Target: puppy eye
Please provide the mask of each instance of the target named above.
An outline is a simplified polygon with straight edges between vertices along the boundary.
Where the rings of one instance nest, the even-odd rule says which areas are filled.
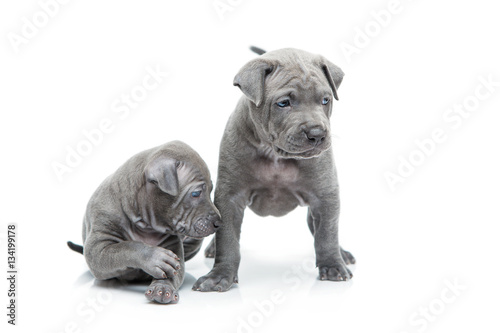
[[[327,105],[329,103],[330,99],[326,97],[324,99],[323,97],[322,103],[323,105]]]
[[[290,100],[286,99],[288,100],[282,100],[284,101],[277,102],[277,105],[281,108],[287,107],[290,106]]]
[[[196,192],[192,192],[191,195],[193,197],[199,197],[201,195],[201,191],[194,191]]]

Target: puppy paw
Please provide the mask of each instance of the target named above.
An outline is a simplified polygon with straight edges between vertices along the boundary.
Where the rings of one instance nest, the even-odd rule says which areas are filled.
[[[170,281],[166,280],[156,280],[155,278],[145,293],[146,298],[150,301],[153,301],[164,304],[176,304],[179,300],[179,295],[177,291],[173,287]]]
[[[228,270],[224,269],[215,268],[205,276],[199,278],[195,284],[194,284],[192,289],[196,291],[200,291],[204,292],[213,291],[223,292],[229,290],[233,284],[238,282],[236,274]]]
[[[167,249],[162,248],[158,247],[152,247],[149,251],[142,263],[142,269],[147,273],[156,279],[160,279],[173,278],[178,275],[181,267],[179,259],[177,255],[173,252]]]
[[[346,251],[341,248],[341,254],[344,261],[347,265],[354,264],[356,263],[356,259],[355,258],[350,252]]]
[[[319,280],[342,281],[346,281],[352,278],[354,276],[344,263],[337,262],[332,265],[320,266],[319,269]]]

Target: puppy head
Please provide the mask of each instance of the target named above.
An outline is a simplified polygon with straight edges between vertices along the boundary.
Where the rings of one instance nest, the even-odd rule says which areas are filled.
[[[155,227],[160,229],[164,228],[167,232],[174,233],[196,238],[202,238],[214,233],[221,223],[220,214],[211,200],[210,195],[213,187],[208,168],[199,155],[191,147],[181,142],[177,141],[168,144],[154,154],[145,167],[144,174],[148,196],[154,216]]]
[[[320,55],[314,55],[297,49],[284,49],[266,53],[248,63],[236,74],[233,84],[240,88],[250,103],[250,115],[262,140],[269,144],[278,156],[286,158],[314,158],[331,147],[330,130],[330,120],[333,99],[338,100],[337,90],[340,85],[344,74],[341,69]]]

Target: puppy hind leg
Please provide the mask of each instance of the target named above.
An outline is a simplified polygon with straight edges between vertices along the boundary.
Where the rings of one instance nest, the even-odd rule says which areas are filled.
[[[355,258],[350,252],[345,250],[341,247],[341,254],[344,261],[347,265],[354,264],[356,263],[356,259]]]
[[[176,304],[179,300],[179,296],[178,292],[174,287],[172,281],[168,279],[154,279],[148,288],[145,294],[146,298],[150,301],[152,301],[163,304]]]
[[[183,240],[184,254],[184,261],[187,261],[194,257],[200,250],[203,242],[203,239],[199,239],[187,237],[187,238]]]
[[[204,252],[206,258],[214,258],[215,256],[216,249],[215,240],[215,236],[214,236],[211,241],[210,243],[206,248]]]
[[[312,235],[314,236],[314,220],[312,215],[311,210],[312,209],[308,208],[307,217],[307,221],[309,229]]]

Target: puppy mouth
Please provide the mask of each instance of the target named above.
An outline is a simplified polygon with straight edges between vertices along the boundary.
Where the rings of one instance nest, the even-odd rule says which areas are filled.
[[[295,152],[288,151],[277,146],[274,146],[276,153],[280,156],[286,158],[304,159],[316,157],[320,155],[326,149],[322,148],[320,149],[317,147],[311,147],[307,149]]]
[[[216,231],[216,228],[212,227],[210,223],[205,221],[204,219],[200,219],[194,223],[192,229],[191,227],[189,231],[183,226],[177,228],[177,232],[185,238],[188,237],[192,238],[201,239],[208,236],[212,234]]]
[[[195,223],[193,228],[197,235],[202,236],[200,237],[205,237],[215,232],[217,230],[209,225],[211,224],[203,219],[201,220],[200,220]]]

